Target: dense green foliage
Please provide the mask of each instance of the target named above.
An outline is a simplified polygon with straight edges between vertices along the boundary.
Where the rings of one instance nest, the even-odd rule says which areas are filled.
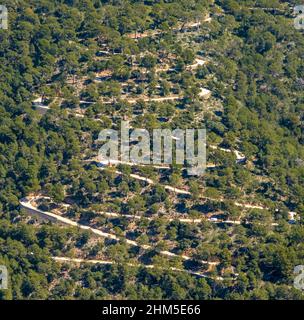
[[[304,263],[304,139],[303,135],[304,103],[304,33],[293,29],[290,1],[182,0],[159,1],[103,0],[17,0],[7,1],[10,29],[0,31],[0,263],[8,266],[10,277],[9,290],[0,290],[0,299],[103,299],[108,298],[155,299],[303,299],[302,293],[293,288],[293,267]],[[114,127],[116,120],[133,114],[139,115],[132,122],[133,126],[183,128],[194,124],[207,127],[209,143],[242,151],[248,159],[246,166],[236,163],[234,155],[216,151],[208,153],[208,161],[219,166],[199,179],[186,177],[177,166],[162,174],[152,168],[132,168],[121,166],[125,179],[110,171],[101,172],[94,164],[83,163],[84,154],[88,157],[97,152],[96,140],[100,129]],[[59,207],[62,202],[72,203],[65,216],[146,244],[153,243],[153,249],[146,251],[113,241],[99,241],[89,233],[74,229],[36,222],[20,207],[19,200],[29,194],[42,192],[53,199],[39,204],[46,210]],[[204,279],[182,272],[178,273],[162,268],[169,263],[159,253],[161,249],[170,249],[178,254],[190,253],[194,264],[203,259],[220,262],[213,271],[198,264],[197,269],[210,272],[211,279]],[[227,219],[238,219],[243,223],[233,226],[218,226],[206,221],[196,225],[161,219],[165,210],[178,214],[188,215],[193,219],[209,213],[219,213]],[[54,256],[76,256],[111,259],[118,264],[102,266],[60,264],[52,260]],[[126,81],[129,97],[162,97],[172,94],[184,95],[180,102],[151,103],[140,101],[132,105],[123,100],[122,89]],[[209,13],[213,20],[202,25],[198,32],[189,36],[184,32],[176,33],[176,29],[192,21],[201,21]],[[151,220],[108,219],[95,213],[102,210],[156,218]],[[43,116],[31,106],[37,94],[47,97],[51,109]],[[162,184],[187,187],[192,193],[192,197],[177,197],[164,190]],[[263,203],[269,210],[242,210],[234,204],[236,200]],[[198,101],[197,96],[201,85],[212,91],[210,112],[204,112],[207,103]],[[129,177],[131,172],[152,178],[157,182],[152,188]],[[209,62],[192,73],[188,68],[199,54]],[[174,62],[174,72],[155,72],[162,61]],[[128,261],[159,265],[159,269],[127,266]],[[154,36],[135,39],[127,35],[142,33],[146,30],[159,32]],[[216,281],[213,276],[238,274],[237,280]],[[297,211],[298,219],[294,225],[288,223],[288,211]],[[98,83],[94,81],[95,73],[111,72]],[[170,264],[187,269],[196,268],[176,260]],[[97,56],[103,50],[112,57],[106,60]],[[85,108],[80,104],[82,100],[96,102]],[[98,99],[102,96],[113,104],[104,104]],[[79,110],[85,113],[85,117],[74,117]],[[202,194],[210,199],[203,202]]]

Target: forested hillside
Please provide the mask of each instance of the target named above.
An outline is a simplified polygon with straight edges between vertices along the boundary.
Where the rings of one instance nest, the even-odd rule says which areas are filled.
[[[293,287],[294,267],[304,263],[304,31],[294,29],[293,1],[265,0],[44,0],[2,0],[9,10],[9,29],[0,31],[0,264],[9,267],[9,290],[0,290],[0,299],[303,299],[303,293]],[[129,120],[133,128],[207,128],[207,170],[203,176],[188,176],[182,166],[138,166],[125,163],[102,168],[95,163],[99,148],[98,133],[105,128],[119,129],[121,120]],[[37,219],[36,215],[45,217],[53,215],[53,222]]]

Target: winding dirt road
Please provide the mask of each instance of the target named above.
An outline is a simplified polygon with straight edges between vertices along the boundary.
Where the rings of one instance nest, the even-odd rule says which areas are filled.
[[[94,228],[80,224],[72,220],[50,212],[40,210],[32,204],[36,200],[40,197],[26,197],[28,198],[21,199],[20,202],[21,207],[27,210],[31,214],[40,218],[46,220],[53,222],[80,228],[80,229],[90,231],[98,236],[118,241],[124,240],[128,245],[140,247],[146,250],[149,249],[153,249],[153,247],[149,245],[142,245],[135,241],[124,238],[120,238],[114,234],[106,233]],[[178,255],[168,251],[160,251],[160,254],[167,256],[176,257],[180,257],[184,260],[191,260],[192,258],[188,256],[184,255]],[[215,266],[219,264],[218,262],[212,262],[201,260],[200,263],[205,264],[211,265]]]
[[[181,272],[187,273],[196,276],[203,278],[208,278],[214,280],[222,281],[225,279],[222,277],[211,277],[203,273],[191,271],[192,270],[178,269],[180,268],[171,267],[165,268],[153,265],[149,265],[137,264],[128,263],[125,265],[132,267],[143,267],[149,269],[154,269],[167,270]],[[52,257],[53,260],[60,263],[67,263],[84,264],[82,263],[91,264],[113,265],[117,265],[117,263],[112,261],[104,260],[89,260],[76,258],[60,257]]]

